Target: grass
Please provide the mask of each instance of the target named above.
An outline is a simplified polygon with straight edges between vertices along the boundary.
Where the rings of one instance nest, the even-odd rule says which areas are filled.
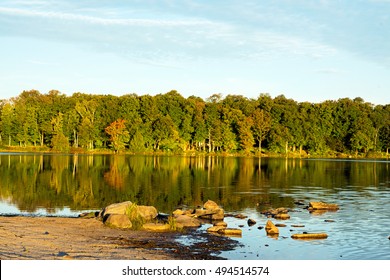
[[[144,218],[139,214],[138,210],[138,206],[136,203],[132,203],[131,205],[127,207],[126,212],[126,214],[129,218],[132,223],[132,229],[137,230],[141,229],[145,222]]]

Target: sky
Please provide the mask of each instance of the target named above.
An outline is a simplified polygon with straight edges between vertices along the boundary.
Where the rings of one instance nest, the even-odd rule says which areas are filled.
[[[185,97],[193,95],[206,99],[215,93],[241,95],[255,99],[263,92],[275,97],[282,94],[299,102],[315,102],[360,97],[373,104],[390,104],[390,0],[282,0],[276,1],[214,0],[163,0],[159,1],[147,0],[95,0],[0,0],[0,100],[18,96],[22,91],[34,89],[44,93],[54,89],[68,95],[78,92],[94,94],[110,94],[119,96],[130,93],[154,95],[176,90]]]

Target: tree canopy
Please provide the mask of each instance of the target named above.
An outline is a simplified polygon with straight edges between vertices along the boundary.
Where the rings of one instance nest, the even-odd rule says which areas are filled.
[[[366,155],[373,153],[388,152],[390,144],[390,104],[375,106],[358,97],[353,99],[343,98],[336,101],[330,100],[319,103],[297,102],[282,95],[273,98],[266,94],[260,94],[258,98],[252,99],[239,95],[228,95],[214,94],[205,100],[195,96],[184,98],[181,94],[174,90],[164,94],[148,95],[129,94],[121,96],[75,93],[71,96],[67,96],[55,90],[43,94],[36,90],[24,91],[17,97],[0,101],[0,145],[4,147],[45,147],[66,153],[72,149],[92,150],[97,149],[111,149],[115,151],[142,152],[186,152],[260,154],[265,151],[285,154],[294,153],[301,155],[327,155],[331,154]]]

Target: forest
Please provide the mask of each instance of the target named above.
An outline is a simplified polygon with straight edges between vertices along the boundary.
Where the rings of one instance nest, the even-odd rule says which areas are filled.
[[[324,101],[320,103],[298,102],[281,95],[273,98],[268,94],[260,94],[257,99],[236,95],[228,95],[214,94],[205,100],[199,97],[193,96],[186,98],[174,90],[164,94],[152,95],[125,94],[121,96],[78,93],[68,96],[56,90],[43,94],[36,90],[22,91],[19,96],[5,100],[0,100],[0,146],[3,150],[48,151],[67,153],[90,152],[141,153],[192,154],[197,153],[212,154],[258,156],[266,155],[347,157],[378,157],[387,156],[390,145],[390,104],[374,105],[358,97],[353,99],[345,98]]]

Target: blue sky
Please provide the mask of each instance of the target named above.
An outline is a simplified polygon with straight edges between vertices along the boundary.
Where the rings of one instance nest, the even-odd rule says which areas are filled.
[[[366,101],[375,104],[390,104],[390,0],[340,1],[315,0],[245,1],[211,1],[173,0],[159,1],[79,0],[75,1],[51,0],[0,0],[0,99],[14,97],[24,90],[36,89],[44,94],[53,88],[69,95],[75,92],[122,95],[127,93],[152,94],[164,93],[174,89],[186,97],[193,95],[206,98],[215,93],[243,95],[254,99],[261,93],[268,93],[273,97],[282,94],[297,101],[319,102],[331,99],[362,97]]]

